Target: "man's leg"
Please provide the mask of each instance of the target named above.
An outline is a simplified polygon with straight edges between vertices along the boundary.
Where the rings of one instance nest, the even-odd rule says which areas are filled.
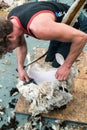
[[[56,54],[58,47],[59,49],[60,43],[57,41],[54,40],[50,41],[50,42],[47,55],[45,59],[46,62],[52,62],[53,61],[55,57],[55,52]]]
[[[64,60],[67,56],[69,52],[71,44],[69,43],[61,43],[63,42],[52,40],[54,41],[50,41],[49,48],[48,49],[48,53],[45,59],[46,62],[52,62],[52,66],[55,67],[55,68],[60,66],[60,64],[58,64],[55,58],[55,54],[58,53],[60,53],[64,58]]]
[[[87,33],[87,16],[84,15],[84,13],[81,13],[79,18],[79,22],[80,26],[79,29],[84,32]]]
[[[71,43],[61,43],[60,41],[60,45],[56,52],[56,53],[60,53],[64,58],[65,60],[70,50]],[[61,65],[57,63],[56,59],[55,57],[52,63],[52,66],[56,68],[60,66]]]

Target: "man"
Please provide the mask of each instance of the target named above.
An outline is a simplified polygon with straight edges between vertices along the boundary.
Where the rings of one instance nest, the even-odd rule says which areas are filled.
[[[55,2],[47,2],[43,1],[45,2],[33,2],[25,4],[24,4],[13,9],[8,15],[8,19],[13,25],[13,32],[5,36],[5,37],[8,42],[6,46],[5,48],[4,46],[3,52],[12,52],[13,49],[17,48],[18,67],[19,78],[24,81],[28,81],[29,79],[29,78],[26,72],[23,67],[27,51],[27,47],[26,42],[24,38],[24,34],[27,34],[35,38],[43,40],[52,40],[64,42],[65,43],[67,47],[67,43],[65,42],[69,42],[72,43],[70,49],[69,53],[64,63],[61,67],[59,67],[55,75],[58,80],[63,81],[61,80],[66,80],[70,72],[70,68],[77,57],[78,57],[87,41],[87,34],[67,25],[63,23],[61,23],[63,17],[67,11],[69,7],[65,4],[63,4]]]

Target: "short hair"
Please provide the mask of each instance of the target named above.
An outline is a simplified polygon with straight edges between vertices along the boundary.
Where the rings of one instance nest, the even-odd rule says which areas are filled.
[[[7,35],[13,32],[13,25],[11,21],[10,20],[6,20],[2,18],[0,18],[0,40],[1,38],[0,43],[0,57],[1,59],[4,53],[5,55],[4,48],[8,47],[7,46],[7,44],[8,40]]]
[[[5,37],[13,31],[13,25],[11,21],[10,20],[0,19],[0,38],[4,38]]]

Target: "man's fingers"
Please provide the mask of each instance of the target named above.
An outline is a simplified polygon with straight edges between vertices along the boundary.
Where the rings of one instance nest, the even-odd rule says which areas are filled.
[[[60,81],[65,81],[67,79],[67,75],[64,75],[63,73],[63,75],[56,73],[55,78],[56,76],[56,80],[57,79]]]
[[[62,76],[56,76],[56,78],[60,81],[65,81],[66,79],[66,77]]]
[[[26,82],[29,82],[29,77],[25,77]]]
[[[29,77],[25,76],[27,77],[22,77],[19,79],[25,82],[29,82]]]

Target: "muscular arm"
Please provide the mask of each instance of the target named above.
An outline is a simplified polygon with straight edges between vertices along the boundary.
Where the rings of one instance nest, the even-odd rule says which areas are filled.
[[[56,78],[59,80],[66,80],[70,72],[70,67],[71,67],[73,63],[79,55],[81,52],[83,48],[87,41],[87,35],[82,32],[81,32],[77,30],[74,31],[76,31],[76,35],[72,37],[71,42],[72,42],[71,46],[70,51],[63,65],[57,70],[56,74]],[[66,42],[65,44],[67,45]]]
[[[26,42],[24,36],[22,36],[19,41],[21,42],[21,45],[19,47],[18,46],[16,50],[17,54],[18,64],[18,68],[19,78],[24,81],[29,81],[29,78],[26,72],[23,67],[24,65],[25,60],[27,52],[27,47]]]
[[[70,51],[63,65],[57,70],[56,74],[56,78],[60,80],[66,80],[70,72],[70,67],[71,67],[73,63],[76,59],[78,57],[87,41],[87,34],[84,33],[80,31],[66,25],[64,25],[61,31],[62,31],[61,37],[60,37],[61,39],[59,40],[67,42],[66,41],[72,42],[71,46]],[[65,44],[67,45],[66,42]]]
[[[69,54],[68,55],[63,65],[59,68],[58,69],[56,73],[56,78],[59,80],[66,80],[70,72],[70,67],[71,67],[73,63],[76,59],[78,57],[87,41],[87,34],[84,33],[78,30],[63,23],[56,23],[51,17],[50,18],[48,13],[46,18],[46,14],[45,13],[45,18],[43,22],[42,14],[39,19],[39,23],[38,24],[38,19],[36,19],[32,22],[31,27],[31,29],[34,35],[40,39],[47,40],[57,40],[63,42],[65,42],[66,46],[67,46],[66,42],[70,42],[72,43]],[[35,24],[36,22],[36,26]]]

